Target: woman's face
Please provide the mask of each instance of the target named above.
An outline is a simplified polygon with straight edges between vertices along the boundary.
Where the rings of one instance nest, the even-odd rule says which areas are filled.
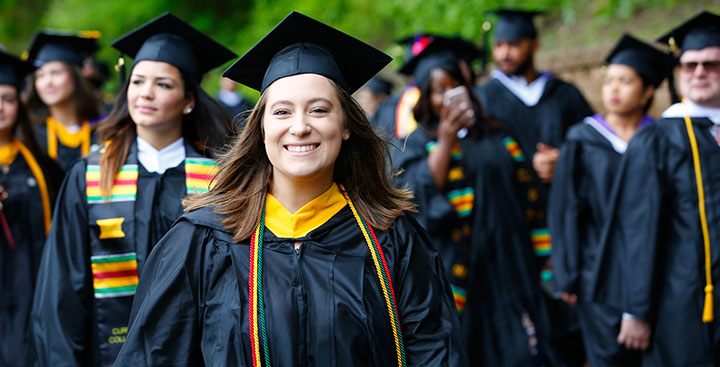
[[[138,127],[155,130],[165,130],[181,126],[183,114],[188,113],[188,109],[194,108],[195,101],[193,97],[186,98],[182,76],[178,68],[168,63],[157,61],[144,60],[137,63],[133,69],[130,79],[127,92],[128,108],[130,116]]]
[[[18,116],[19,103],[17,89],[11,85],[0,85],[0,132],[5,133],[11,131],[15,124]]]
[[[70,67],[61,61],[52,61],[44,64],[35,71],[35,88],[39,97],[47,106],[51,106],[63,103],[73,98],[76,87],[70,71]]]
[[[654,91],[654,87],[650,86],[644,88],[642,78],[636,73],[634,69],[628,66],[620,64],[610,64],[607,69],[602,86],[602,97],[604,105],[609,113],[626,114],[642,110]]]
[[[331,180],[335,162],[338,157],[343,140],[349,139],[351,132],[345,127],[343,110],[335,88],[327,78],[316,74],[301,74],[278,79],[265,90],[267,102],[264,110],[263,119],[264,142],[267,155],[273,167],[273,179],[282,178],[289,181],[306,180]]]
[[[443,106],[444,95],[447,91],[460,85],[460,82],[457,81],[449,74],[441,69],[432,69],[430,76],[430,101],[432,109],[435,115],[439,117]]]

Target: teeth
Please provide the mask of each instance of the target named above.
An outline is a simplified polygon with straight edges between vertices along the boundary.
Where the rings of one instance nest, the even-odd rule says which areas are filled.
[[[318,145],[306,145],[302,146],[287,146],[287,150],[291,152],[304,152],[308,151],[313,150],[318,147],[316,146]]]

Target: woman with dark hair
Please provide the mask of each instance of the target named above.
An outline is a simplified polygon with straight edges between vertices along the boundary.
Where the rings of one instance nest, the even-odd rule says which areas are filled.
[[[37,126],[37,131],[40,142],[49,156],[57,161],[63,170],[67,171],[75,160],[90,153],[92,145],[96,139],[93,133],[94,124],[100,116],[99,103],[88,80],[82,76],[81,69],[85,58],[89,56],[98,48],[96,39],[80,37],[73,34],[65,34],[38,32],[33,40],[29,53],[29,58],[37,68],[32,75],[27,103],[33,121]]]
[[[25,76],[32,71],[32,66],[0,50],[0,233],[0,319],[0,366],[26,366],[31,364],[31,353],[28,333],[33,292],[43,247],[51,224],[52,207],[63,175],[58,165],[43,153],[37,141],[25,108],[20,100],[20,93]]]
[[[198,86],[203,73],[235,57],[234,53],[173,15],[166,13],[114,42],[112,46],[135,59],[128,79],[111,112],[98,131],[105,147],[75,163],[69,171],[61,193],[53,227],[43,257],[33,309],[33,337],[40,365],[80,365],[89,366],[112,365],[125,338],[133,296],[147,258],[152,248],[182,212],[182,201],[187,195],[207,191],[215,172],[214,152],[224,144],[232,129],[231,117]]]
[[[220,160],[216,185],[209,193],[189,199],[185,213],[152,252],[133,307],[130,330],[115,366],[158,365],[217,365],[268,366],[313,365],[354,366],[466,366],[456,329],[457,322],[447,281],[440,269],[440,262],[419,225],[404,212],[413,209],[408,191],[392,188],[385,170],[386,144],[374,132],[363,111],[350,95],[390,61],[389,56],[327,25],[293,11],[223,75],[260,91],[261,97],[247,121],[245,129]]]
[[[627,349],[616,340],[623,317],[622,311],[598,301],[604,289],[621,286],[619,268],[613,267],[602,269],[600,264],[606,256],[617,257],[617,254],[606,254],[601,238],[611,203],[616,173],[629,142],[636,131],[654,120],[646,115],[651,104],[655,90],[670,72],[672,60],[670,56],[628,35],[624,36],[606,58],[607,66],[602,87],[602,97],[607,113],[585,118],[584,123],[573,126],[569,131],[557,165],[551,193],[548,217],[553,239],[553,264],[556,284],[565,301],[578,308],[579,319],[588,358],[592,366],[620,365],[625,366],[639,365],[641,353]]]
[[[539,266],[533,253],[533,247],[540,249],[547,240],[541,194],[542,183],[531,175],[531,166],[516,142],[494,118],[485,116],[477,97],[467,92],[471,85],[459,65],[463,45],[448,39],[437,38],[403,67],[402,71],[412,75],[421,93],[413,113],[419,127],[406,138],[402,151],[393,153],[393,160],[401,174],[399,179],[414,190],[419,213],[418,217],[439,249],[451,283],[471,365],[490,366],[560,364],[555,354],[549,321],[538,278]]]

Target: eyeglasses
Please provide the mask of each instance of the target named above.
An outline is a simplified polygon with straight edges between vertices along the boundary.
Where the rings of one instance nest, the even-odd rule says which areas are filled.
[[[694,73],[698,65],[702,65],[704,70],[709,73],[720,73],[720,61],[708,61],[704,62],[681,62],[680,67],[683,72],[690,73]]]

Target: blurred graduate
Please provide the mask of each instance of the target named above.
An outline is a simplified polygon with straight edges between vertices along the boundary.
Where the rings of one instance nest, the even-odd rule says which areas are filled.
[[[29,51],[29,60],[37,67],[31,79],[30,90],[27,102],[33,121],[37,126],[38,139],[49,156],[57,161],[65,172],[69,170],[73,162],[79,158],[88,155],[91,151],[92,145],[97,143],[94,127],[100,114],[100,103],[89,80],[82,75],[82,68],[85,59],[98,49],[96,38],[81,37],[73,33],[36,32]]]
[[[418,218],[439,250],[451,283],[471,365],[489,366],[563,364],[554,353],[548,315],[545,307],[532,248],[532,233],[546,233],[545,221],[533,214],[545,206],[538,194],[544,184],[530,174],[531,166],[514,138],[493,118],[485,115],[459,65],[466,45],[455,39],[437,39],[404,65],[402,71],[411,75],[421,93],[412,115],[419,126],[406,137],[403,151],[393,151],[393,163],[401,174],[399,180],[413,190],[418,208]],[[461,96],[466,95],[459,104],[454,102],[450,95]]]
[[[405,212],[413,209],[408,191],[392,188],[386,173],[386,143],[375,134],[363,111],[350,95],[392,60],[387,55],[352,37],[302,14],[292,12],[223,74],[262,93],[241,134],[220,161],[216,186],[207,194],[188,200],[188,211],[153,250],[137,292],[129,334],[115,366],[158,365],[212,365],[463,366],[467,365],[451,294],[438,254],[417,222]]]
[[[616,342],[622,316],[622,310],[594,301],[594,288],[620,287],[620,269],[604,268],[609,275],[598,285],[596,259],[617,254],[601,254],[600,240],[613,190],[616,174],[628,142],[639,128],[655,121],[646,114],[652,103],[655,90],[671,71],[672,57],[628,35],[624,35],[605,60],[607,65],[601,90],[603,103],[607,111],[605,115],[598,114],[584,119],[583,123],[572,126],[562,149],[554,177],[548,213],[553,245],[552,259],[556,285],[567,302],[577,306],[588,360],[592,366],[638,366],[640,354],[636,351],[628,350]]]
[[[394,143],[400,143],[419,126],[413,112],[421,93],[412,75],[407,69],[401,69],[399,72],[407,76],[410,82],[399,93],[390,95],[383,103],[379,105],[371,121],[376,126],[382,137]],[[417,56],[429,45],[438,39],[442,42],[449,41],[457,44],[456,51],[458,55],[457,62],[462,74],[464,83],[472,85],[475,79],[475,75],[472,68],[472,62],[481,56],[481,50],[472,43],[457,36],[452,37],[434,34],[419,33],[413,36],[402,38],[396,42],[405,48],[404,65]]]
[[[62,174],[58,165],[44,153],[37,141],[25,107],[19,98],[25,76],[33,71],[32,65],[0,50],[0,232],[0,328],[0,366],[26,366],[32,364],[32,353],[29,342],[30,311],[37,273],[45,240],[51,225],[52,207],[62,179]]]
[[[720,301],[720,292],[714,289],[720,278],[720,182],[720,63],[720,16],[707,12],[702,12],[658,39],[680,52],[678,85],[685,100],[665,110],[660,120],[639,130],[628,146],[618,171],[618,192],[612,200],[607,236],[607,252],[616,254],[597,259],[602,267],[622,270],[622,286],[602,289],[598,287],[596,298],[616,307],[624,313],[617,341],[628,348],[642,350],[642,364],[649,366],[715,366],[720,364],[720,321],[715,310]]]
[[[112,366],[125,338],[133,296],[150,251],[182,212],[182,199],[191,194],[206,192],[215,171],[213,153],[224,144],[231,130],[231,120],[226,111],[199,87],[203,73],[234,58],[235,54],[173,15],[166,13],[113,42],[113,47],[135,59],[128,77],[111,112],[98,131],[104,148],[76,162],[68,173],[60,193],[53,226],[43,256],[33,308],[32,327],[39,365]]]

